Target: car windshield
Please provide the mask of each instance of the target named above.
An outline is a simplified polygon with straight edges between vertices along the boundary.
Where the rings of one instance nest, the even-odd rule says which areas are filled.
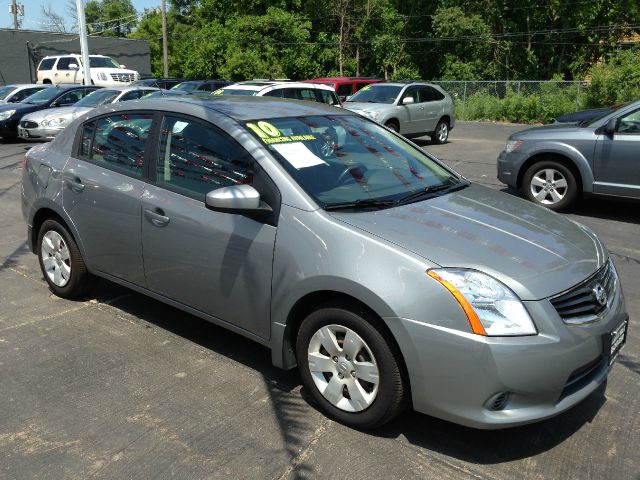
[[[81,107],[94,107],[110,103],[120,94],[120,91],[114,90],[103,90],[101,89],[91,93],[76,103],[74,106]]]
[[[195,90],[200,86],[200,82],[182,82],[170,88],[172,89],[169,90],[174,90],[191,91]]]
[[[120,68],[120,65],[112,59],[108,57],[96,57],[90,56],[89,61],[90,67],[97,68]]]
[[[627,106],[633,102],[628,102],[623,104],[622,104],[615,107],[599,115],[592,119],[581,122],[579,124],[581,127],[590,126],[597,122],[603,118],[611,114],[611,113]]]
[[[256,90],[246,89],[230,88],[222,88],[217,90],[212,93],[214,95],[239,95],[250,96],[254,96],[259,92]]]
[[[347,102],[357,102],[378,103],[393,104],[403,88],[401,86],[389,85],[383,85],[380,84],[376,85],[366,85],[350,98]]]
[[[59,95],[62,91],[57,88],[45,88],[25,98],[21,103],[31,104],[36,105],[41,105],[45,104]]]
[[[5,99],[9,94],[15,90],[15,87],[11,86],[5,86],[0,88],[0,99]]]
[[[424,199],[422,193],[441,192],[456,185],[467,184],[420,150],[373,122],[355,115],[324,115],[318,116],[257,120],[246,123],[246,127],[258,138],[303,189],[325,209],[373,207],[384,208],[401,203],[405,200],[416,201]]]

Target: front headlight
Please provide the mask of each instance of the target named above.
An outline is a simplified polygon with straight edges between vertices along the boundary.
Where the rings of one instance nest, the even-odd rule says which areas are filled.
[[[508,153],[512,152],[522,145],[523,141],[519,140],[509,140],[506,142],[505,151]]]
[[[46,120],[41,123],[45,126],[53,128],[63,128],[67,121],[67,119],[63,117],[56,117],[58,118],[54,118],[47,120]]]
[[[362,114],[367,117],[373,120],[377,120],[379,116],[379,112],[375,111],[362,111]]]
[[[537,331],[533,322],[521,301],[508,287],[492,277],[476,270],[458,269],[434,269],[427,271],[428,275],[433,278],[446,288],[456,299],[465,313],[470,323],[473,332],[480,335],[495,336],[509,336],[536,335]]]
[[[2,112],[0,112],[0,121],[3,121],[8,119],[15,114],[16,110],[14,109],[10,110],[9,110]]]
[[[100,72],[98,76],[99,76],[99,79],[103,81],[107,81],[108,80],[107,76],[104,72]]]

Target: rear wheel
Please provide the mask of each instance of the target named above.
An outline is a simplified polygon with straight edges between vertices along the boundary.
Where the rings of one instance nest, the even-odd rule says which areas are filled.
[[[402,373],[400,353],[388,343],[377,328],[379,320],[370,314],[348,305],[326,305],[309,315],[301,325],[296,344],[297,360],[303,383],[317,405],[328,415],[347,425],[358,428],[373,428],[384,424],[400,413],[406,404],[406,382]]]
[[[88,272],[76,243],[65,227],[55,219],[49,219],[44,222],[39,231],[37,246],[37,252],[41,269],[44,277],[52,291],[57,295],[64,298],[76,298],[87,293],[93,285],[93,276]]]
[[[555,211],[559,211],[565,209],[575,202],[579,198],[578,185],[576,177],[572,171],[564,165],[555,161],[548,160],[536,163],[529,168],[524,174],[522,186],[523,192],[528,200]]]
[[[447,121],[441,118],[437,125],[434,133],[431,137],[433,144],[444,144],[447,142],[449,133],[449,125]]]

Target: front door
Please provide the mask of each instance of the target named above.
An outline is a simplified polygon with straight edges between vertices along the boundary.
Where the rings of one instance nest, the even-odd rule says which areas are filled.
[[[599,193],[640,198],[640,108],[629,113],[623,114],[618,120],[616,131],[613,136],[600,134],[597,141],[594,160],[594,193]]]
[[[275,227],[239,215],[216,212],[207,209],[204,202],[206,193],[217,188],[234,185],[254,183],[257,168],[251,156],[236,142],[214,126],[191,118],[166,115],[162,123],[152,179],[156,185],[146,185],[142,201],[143,216],[142,237],[145,270],[148,288],[172,299],[267,339],[270,331],[270,301],[273,253],[276,231]]]
[[[426,126],[425,121],[425,115],[424,104],[420,103],[419,96],[419,91],[418,87],[408,87],[403,94],[399,102],[399,108],[402,113],[399,115],[401,121],[400,132],[404,134],[412,134],[425,131]],[[404,98],[412,98],[414,103],[403,104]]]
[[[63,204],[66,211],[73,220],[85,250],[86,261],[90,268],[109,274],[144,287],[144,275],[141,244],[141,198],[144,190],[143,163],[146,140],[151,129],[152,115],[127,113],[107,116],[85,123],[82,127],[82,136],[77,152],[71,155],[63,173],[65,187],[63,191]]]

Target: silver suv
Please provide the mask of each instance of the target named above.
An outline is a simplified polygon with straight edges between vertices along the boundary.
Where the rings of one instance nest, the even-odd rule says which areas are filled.
[[[434,143],[442,144],[447,142],[450,130],[454,128],[455,122],[455,110],[453,101],[447,92],[437,85],[417,82],[397,82],[393,83],[378,83],[365,86],[344,103],[344,108],[356,112],[374,120],[390,129],[400,133],[408,138],[429,135]]]
[[[529,200],[553,210],[565,209],[585,195],[613,196],[640,199],[640,100],[604,114],[598,118],[571,125],[557,124],[531,128],[512,134],[507,140],[505,150],[500,153],[497,163],[498,179],[513,188],[520,189]]]

